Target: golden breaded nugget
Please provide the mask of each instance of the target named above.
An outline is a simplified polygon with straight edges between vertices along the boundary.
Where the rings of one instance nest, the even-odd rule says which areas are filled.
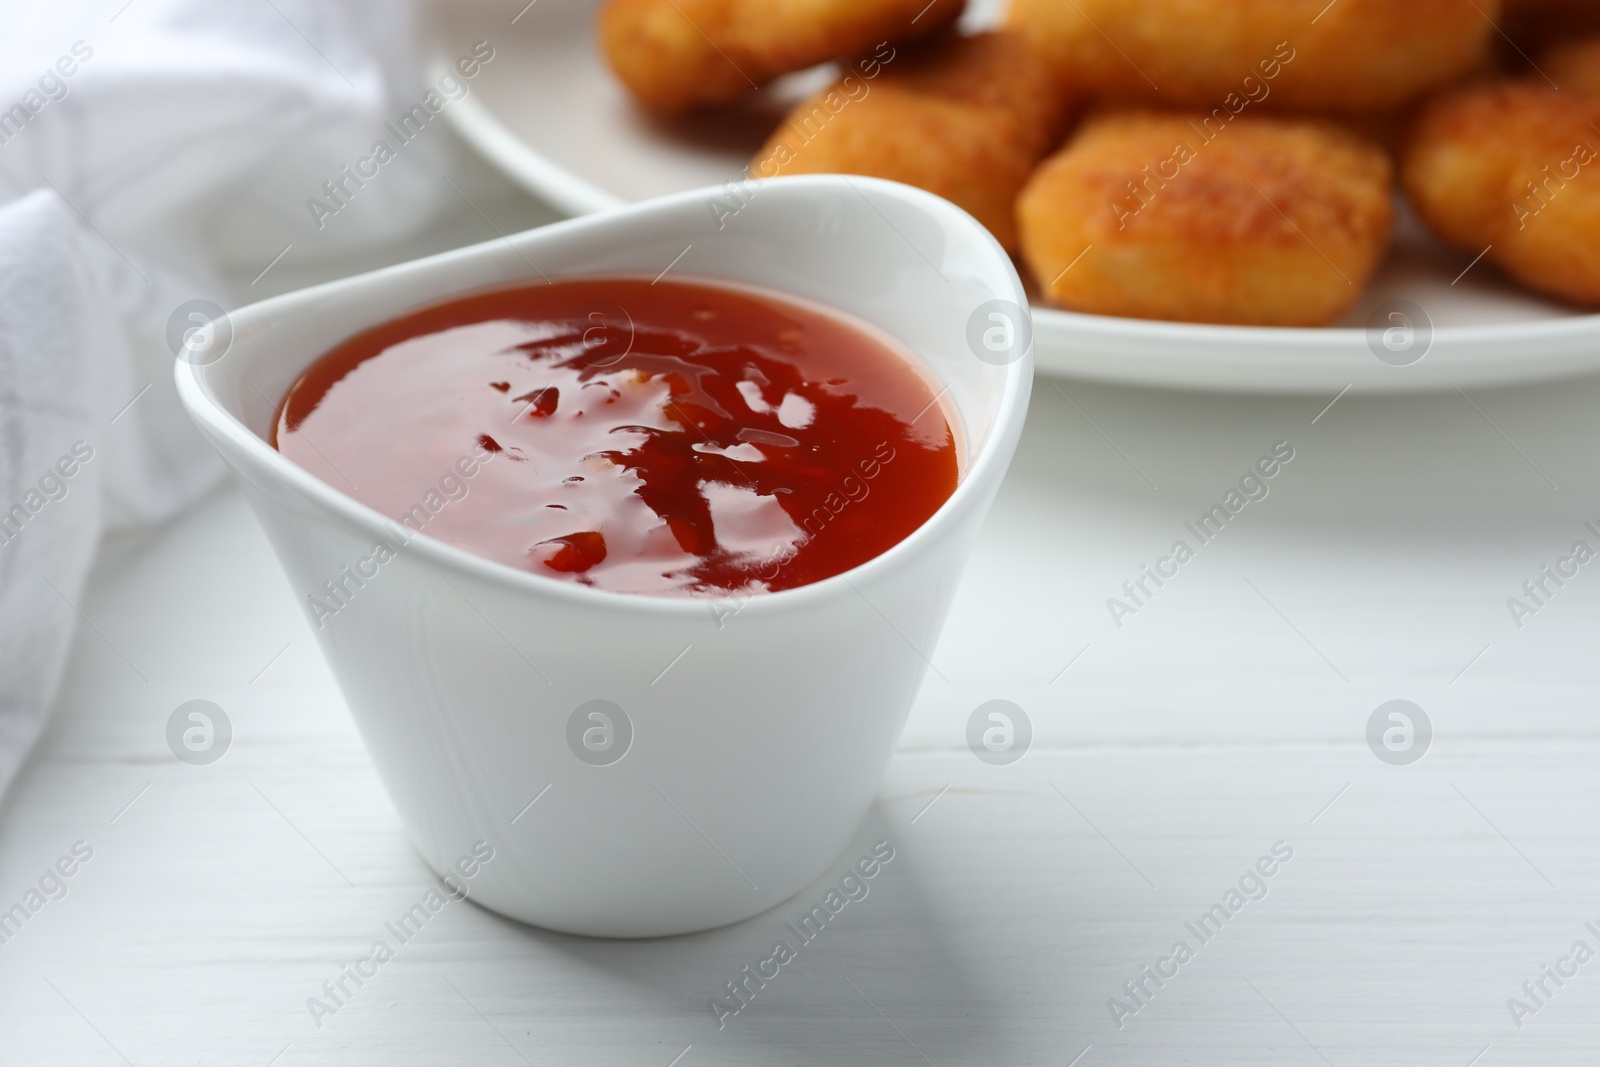
[[[1560,89],[1600,96],[1600,36],[1555,45],[1539,58],[1538,69]]]
[[[1486,258],[1532,288],[1582,304],[1600,303],[1600,102],[1600,97],[1553,89],[1543,79],[1476,84],[1434,99],[1422,112],[1401,161],[1404,186],[1422,218],[1444,240],[1474,254],[1488,249]]]
[[[1216,105],[1232,96],[1270,107],[1365,110],[1390,108],[1486,64],[1500,0],[1245,0],[1012,0],[1006,23],[1030,36],[1055,61],[1062,76],[1099,95],[1179,107]]]
[[[839,57],[867,52],[880,43],[917,39],[945,28],[961,14],[966,0],[779,0],[608,0],[598,17],[602,51],[613,70],[642,106],[665,115],[730,102],[783,74],[802,70]]]
[[[1267,118],[1241,118],[1215,134],[1206,130],[1205,117],[1135,112],[1107,114],[1088,121],[1068,146],[1045,162],[1019,198],[1018,214],[1024,258],[1048,298],[1068,308],[1099,314],[1184,321],[1279,326],[1318,326],[1336,318],[1354,302],[1385,252],[1393,215],[1391,165],[1382,150],[1330,124]]]
[[[843,173],[867,175],[912,184],[951,200],[982,222],[1008,251],[1016,248],[1014,199],[1041,158],[1054,146],[1070,108],[1043,59],[1022,39],[1012,34],[989,33],[966,37],[952,37],[885,63],[878,79],[852,74],[799,105],[756,156],[749,173],[760,178],[803,173]]]

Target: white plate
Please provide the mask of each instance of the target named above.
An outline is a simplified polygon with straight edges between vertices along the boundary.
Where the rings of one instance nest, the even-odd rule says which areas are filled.
[[[1086,315],[1037,306],[1034,311],[1037,366],[1044,372],[1100,380],[1176,388],[1263,392],[1398,392],[1544,380],[1600,371],[1600,315],[1579,313],[1516,288],[1487,265],[1442,248],[1403,216],[1392,256],[1351,313],[1336,328],[1276,329],[1179,324]],[[779,87],[768,118],[753,114],[748,122],[711,121],[678,130],[652,121],[635,109],[597,56],[593,30],[594,0],[434,0],[433,65],[439,71],[482,39],[493,45],[495,56],[470,83],[471,94],[446,106],[445,113],[465,139],[516,182],[559,209],[578,214],[740,178],[785,100],[819,83],[815,74]],[[1397,366],[1375,356],[1390,325],[1387,304],[1397,299],[1424,310],[1415,333],[1388,335],[1412,346],[1400,359],[1425,351],[1417,361]]]

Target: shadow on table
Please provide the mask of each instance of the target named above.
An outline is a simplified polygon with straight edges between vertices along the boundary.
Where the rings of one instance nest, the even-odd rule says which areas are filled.
[[[781,1064],[829,1061],[891,1063],[994,1061],[1003,1039],[994,1024],[1000,1012],[991,1009],[968,961],[957,954],[942,933],[953,918],[936,914],[925,894],[914,855],[902,845],[901,827],[892,826],[875,804],[848,849],[820,879],[774,909],[738,924],[702,933],[642,941],[590,939],[543,931],[494,916],[508,937],[527,943],[531,985],[548,983],[547,953],[559,953],[566,986],[608,990],[610,1004],[586,1003],[578,1012],[612,1017],[608,1029],[636,1030],[666,1053],[661,1066],[692,1043],[694,1066],[710,1062]],[[896,852],[868,884],[868,895],[845,905],[818,930],[807,926],[808,941],[797,934],[801,917],[820,907],[850,865],[886,840]],[[772,975],[774,947],[781,940],[795,953],[771,978],[760,979],[758,969]],[[744,982],[744,1006],[728,991],[729,982]],[[534,1013],[547,1014],[551,1004],[529,1005]]]

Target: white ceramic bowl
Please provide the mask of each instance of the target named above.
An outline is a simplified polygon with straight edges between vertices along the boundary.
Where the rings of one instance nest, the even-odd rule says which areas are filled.
[[[865,179],[802,177],[770,182],[719,228],[708,189],[618,209],[268,300],[232,313],[233,347],[212,365],[177,364],[180,396],[251,501],[295,589],[308,599],[349,569],[369,575],[316,630],[375,763],[417,849],[442,874],[483,840],[496,851],[468,883],[473,897],[490,908],[541,927],[596,936],[657,936],[709,928],[755,915],[800,890],[837,858],[864,815],[938,639],[961,570],[1019,439],[1032,379],[1031,353],[999,366],[977,358],[967,339],[973,315],[991,300],[1026,306],[1012,262],[975,221],[946,202],[906,186]],[[408,532],[291,463],[266,443],[275,403],[313,359],[354,332],[455,294],[545,276],[656,273],[675,261],[674,275],[744,282],[833,306],[891,333],[924,361],[958,416],[963,455],[960,485],[941,509],[905,541],[858,568],[819,583],[748,599],[742,606],[601,592],[516,570]],[[628,720],[606,723],[574,712],[594,699],[612,702]],[[568,740],[589,727],[593,744],[618,746],[586,762]],[[397,551],[386,563],[371,562],[378,541]]]

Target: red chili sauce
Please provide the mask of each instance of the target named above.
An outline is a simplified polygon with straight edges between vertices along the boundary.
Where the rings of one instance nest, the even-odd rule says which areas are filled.
[[[906,357],[864,328],[831,313],[756,291],[699,283],[594,277],[481,293],[422,310],[355,335],[318,359],[288,391],[273,428],[272,443],[299,466],[405,526],[467,551],[544,576],[618,592],[713,597],[787,589],[841,573],[888,550],[928,519],[956,488],[958,468],[953,434],[934,390]]]

